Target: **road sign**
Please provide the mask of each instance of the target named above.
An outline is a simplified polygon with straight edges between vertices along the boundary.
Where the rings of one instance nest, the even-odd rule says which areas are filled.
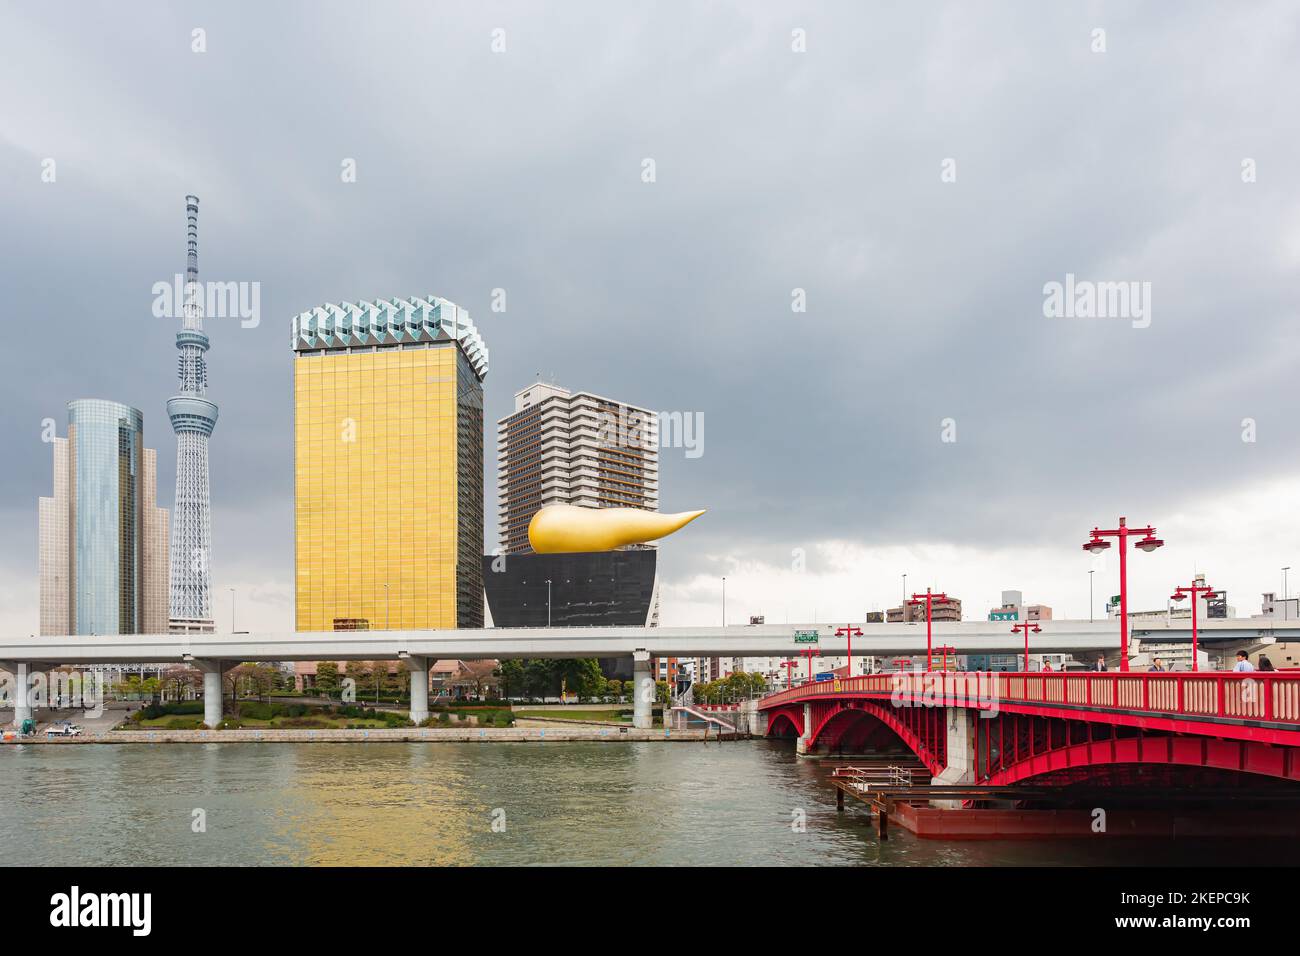
[[[810,643],[818,643],[819,639],[819,632],[816,630],[794,630],[794,641],[797,644]]]
[[[822,672],[815,675],[815,681],[818,682],[829,681],[833,680],[835,676],[833,672]]]

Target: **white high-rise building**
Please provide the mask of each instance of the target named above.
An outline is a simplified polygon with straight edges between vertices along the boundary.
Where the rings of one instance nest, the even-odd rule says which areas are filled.
[[[177,334],[179,392],[168,400],[167,409],[177,440],[177,465],[170,551],[170,616],[178,630],[212,630],[210,582],[211,528],[208,445],[218,417],[218,406],[206,398],[206,365],[204,357],[210,343],[203,330],[197,267],[197,229],[198,197],[187,195],[187,263],[183,327]]]
[[[539,381],[515,394],[515,411],[498,422],[498,462],[499,536],[502,553],[529,553],[528,526],[534,514],[544,506],[559,504],[596,508],[627,507],[656,511],[659,503],[658,456],[658,414],[586,392],[575,392]]]

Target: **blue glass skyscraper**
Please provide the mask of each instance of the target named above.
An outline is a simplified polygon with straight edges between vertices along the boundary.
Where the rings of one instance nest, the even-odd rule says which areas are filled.
[[[45,634],[166,633],[167,512],[156,507],[155,452],[143,446],[143,417],[139,409],[97,398],[69,402],[67,438],[54,440],[54,495],[40,502],[41,633]]]

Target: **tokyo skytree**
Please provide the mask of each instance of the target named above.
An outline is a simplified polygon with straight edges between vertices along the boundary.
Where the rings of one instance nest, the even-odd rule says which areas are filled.
[[[167,411],[177,439],[176,483],[170,549],[170,618],[200,624],[211,624],[210,565],[211,531],[209,475],[209,441],[218,417],[218,406],[206,398],[207,376],[204,355],[210,343],[202,328],[202,295],[198,280],[197,255],[198,197],[186,196],[188,246],[183,324],[175,339],[179,354],[179,391],[167,401]]]

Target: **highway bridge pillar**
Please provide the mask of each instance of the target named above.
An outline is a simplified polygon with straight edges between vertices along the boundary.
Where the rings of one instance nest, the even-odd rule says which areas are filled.
[[[429,658],[420,656],[413,656],[406,659],[410,680],[410,718],[417,726],[429,716],[428,693],[429,689]]]
[[[633,654],[633,685],[634,689],[633,700],[633,726],[637,729],[651,729],[653,722],[652,711],[656,693],[656,686],[651,673],[649,652],[637,649]]]
[[[30,679],[33,668],[29,662],[0,662],[0,669],[6,670],[11,674],[13,679],[8,691],[14,705],[14,724],[20,727],[25,720],[33,716],[30,683]]]
[[[229,668],[229,662],[216,660],[212,661],[193,661],[194,665],[204,674],[204,724],[215,729],[223,720],[223,694],[222,677],[225,670]]]

